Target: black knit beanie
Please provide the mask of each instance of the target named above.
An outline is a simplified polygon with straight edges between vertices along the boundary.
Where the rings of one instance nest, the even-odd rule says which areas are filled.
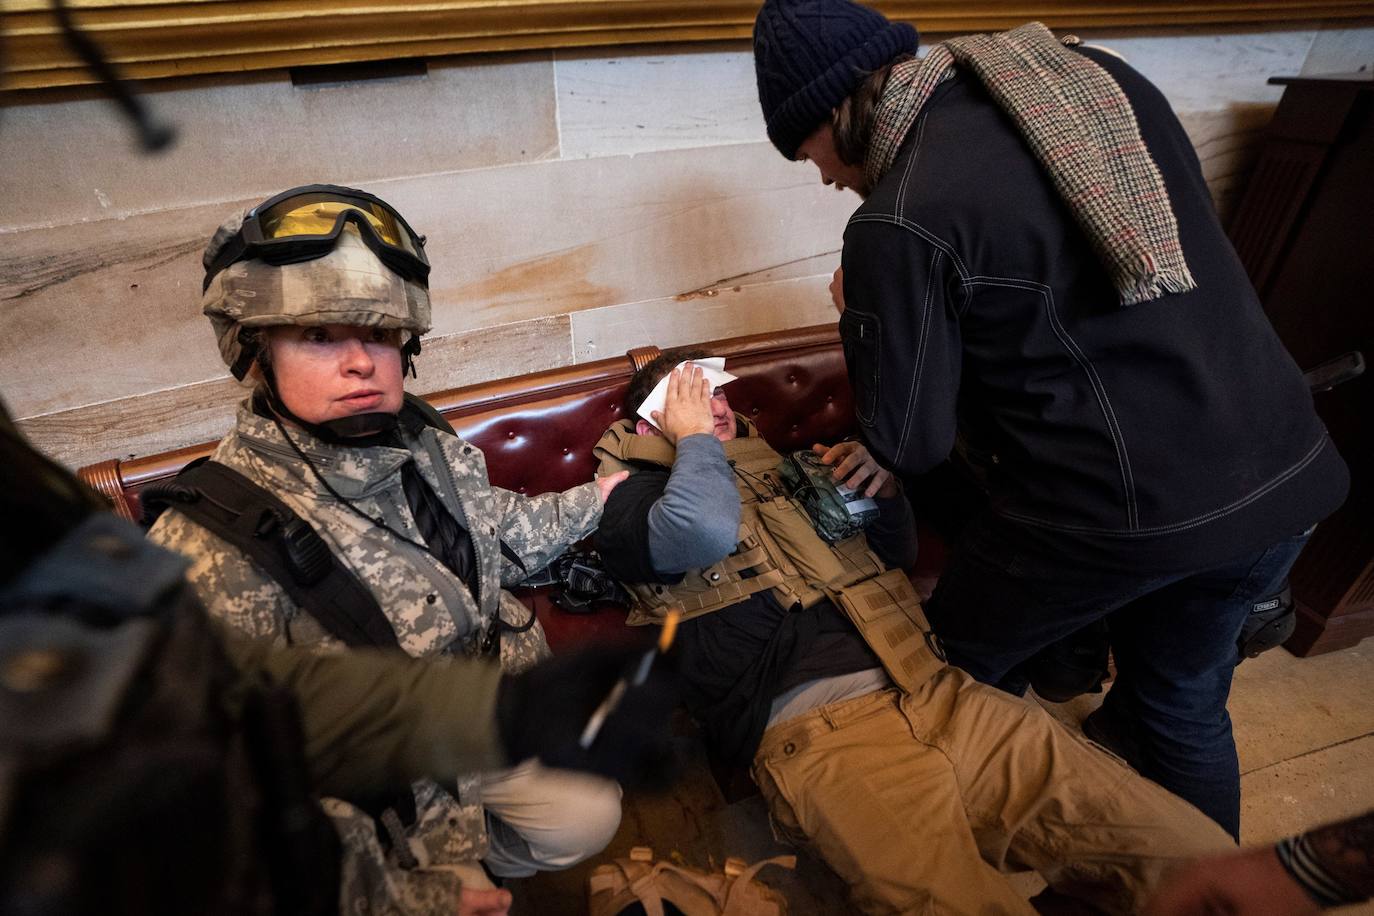
[[[871,72],[903,53],[915,53],[919,41],[916,29],[907,23],[891,22],[876,11],[847,0],[766,0],[756,19],[753,36],[758,89],[769,138],[784,156],[794,160],[799,146],[863,80]]]

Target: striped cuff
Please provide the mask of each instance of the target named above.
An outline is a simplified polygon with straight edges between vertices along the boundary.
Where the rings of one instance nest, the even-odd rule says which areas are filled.
[[[1285,838],[1274,847],[1278,858],[1285,869],[1310,897],[1323,908],[1331,908],[1361,902],[1366,898],[1352,892],[1343,884],[1327,872],[1315,854],[1306,836]]]

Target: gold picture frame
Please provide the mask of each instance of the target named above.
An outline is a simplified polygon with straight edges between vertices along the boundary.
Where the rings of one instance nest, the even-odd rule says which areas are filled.
[[[77,21],[129,78],[146,79],[497,51],[745,38],[749,35],[759,0],[353,0],[162,0],[67,0]],[[1036,19],[1056,28],[1206,25],[1361,18],[1374,14],[1370,0],[1152,0],[1051,3],[1028,0],[880,0],[874,4],[891,17],[911,20],[929,35],[1001,29]],[[65,44],[47,0],[8,0],[1,21],[6,62],[3,86],[18,89],[79,85],[95,81]]]

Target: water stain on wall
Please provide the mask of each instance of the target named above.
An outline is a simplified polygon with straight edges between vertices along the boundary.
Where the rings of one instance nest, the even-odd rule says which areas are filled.
[[[598,261],[597,244],[590,243],[513,264],[474,282],[456,288],[436,290],[436,316],[452,308],[460,309],[464,316],[458,324],[463,327],[480,327],[601,307],[616,302],[616,289],[592,281],[589,276]]]

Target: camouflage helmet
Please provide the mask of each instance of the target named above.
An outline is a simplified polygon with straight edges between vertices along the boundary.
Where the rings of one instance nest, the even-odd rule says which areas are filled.
[[[308,326],[334,324],[409,330],[415,340],[431,328],[431,306],[426,286],[403,278],[384,265],[351,225],[345,227],[332,251],[320,258],[277,266],[256,259],[239,261],[219,271],[210,280],[202,296],[202,311],[212,322],[222,358],[236,378],[243,379],[258,353],[257,346],[242,340],[242,330],[287,325]],[[226,244],[238,234],[249,211],[232,216],[216,230],[204,252],[203,263],[208,270]]]

